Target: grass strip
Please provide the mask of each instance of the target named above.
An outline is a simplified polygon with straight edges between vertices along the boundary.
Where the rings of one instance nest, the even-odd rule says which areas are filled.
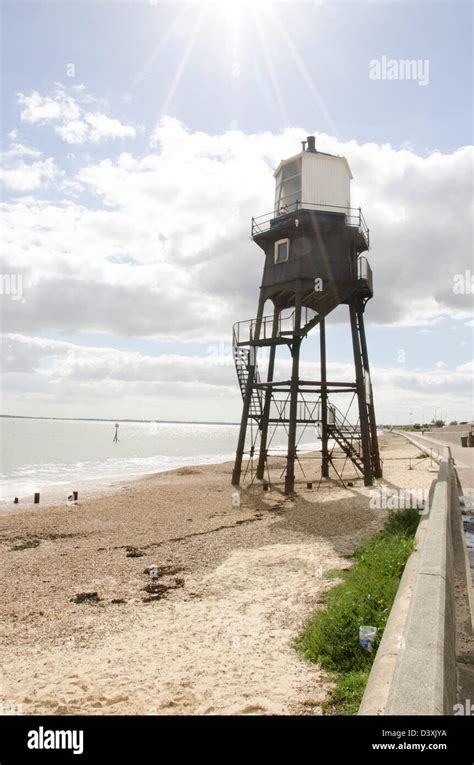
[[[323,607],[316,610],[307,622],[296,641],[296,649],[306,658],[329,672],[335,685],[323,705],[323,713],[328,714],[357,714],[371,667],[393,603],[406,562],[413,549],[414,539],[420,516],[419,510],[410,508],[390,512],[381,533],[365,542],[353,555],[354,566],[338,573],[342,581],[326,593]],[[378,628],[373,652],[368,652],[359,645],[359,628],[363,624]]]

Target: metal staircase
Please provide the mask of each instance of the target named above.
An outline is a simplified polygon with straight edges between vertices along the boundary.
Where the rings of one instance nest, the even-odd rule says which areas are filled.
[[[328,421],[328,435],[334,441],[362,475],[364,471],[362,459],[362,451],[360,437],[360,427],[353,425],[337,407],[330,405],[328,410],[329,414]],[[237,344],[238,333],[234,332],[233,337],[233,355],[240,389],[243,399],[245,396],[251,368],[254,375],[250,401],[249,416],[259,424],[263,411],[263,397],[262,390],[256,387],[260,382],[260,375],[256,358],[254,367],[250,363],[251,355],[255,349]],[[281,412],[286,414],[286,406],[280,408]]]
[[[336,407],[331,405],[328,410],[333,416],[329,418],[328,425],[328,431],[329,437],[333,439],[347,456],[363,476],[364,468],[362,457],[362,450],[360,428],[350,423],[347,419]]]
[[[249,412],[249,416],[258,421],[262,414],[263,407],[261,390],[254,386],[260,382],[260,376],[255,354],[255,364],[253,368],[250,364],[250,354],[255,353],[254,349],[237,345],[235,340],[236,336],[234,332],[233,354],[239,385],[243,397],[244,399],[248,383],[250,371],[252,369],[254,378],[251,393]]]

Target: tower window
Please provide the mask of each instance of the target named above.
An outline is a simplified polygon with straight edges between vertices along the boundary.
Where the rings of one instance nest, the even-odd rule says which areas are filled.
[[[302,200],[302,162],[300,158],[284,165],[276,177],[275,211],[277,215],[290,211],[295,208],[296,204]]]
[[[275,242],[274,256],[274,263],[277,264],[282,263],[288,261],[289,257],[289,239],[283,239]]]

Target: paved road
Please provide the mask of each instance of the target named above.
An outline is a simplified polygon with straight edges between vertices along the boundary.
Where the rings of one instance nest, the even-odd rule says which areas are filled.
[[[472,495],[474,492],[474,448],[464,448],[460,445],[456,445],[452,443],[444,442],[437,438],[429,436],[422,436],[417,433],[410,432],[408,435],[423,448],[428,449],[433,449],[433,455],[443,455],[445,448],[449,446],[452,456],[454,459],[457,472],[464,492]]]
[[[440,440],[426,436],[411,433],[407,434],[411,441],[426,450],[433,449],[433,456],[439,455],[444,456],[446,446],[450,446],[451,454],[454,459],[456,469],[462,488],[462,495],[470,498],[470,503],[466,502],[468,508],[474,501],[474,448],[464,448],[460,445],[449,443],[444,443]],[[468,518],[464,517],[463,523],[466,536],[467,547],[473,581],[474,583],[474,520],[472,516]]]

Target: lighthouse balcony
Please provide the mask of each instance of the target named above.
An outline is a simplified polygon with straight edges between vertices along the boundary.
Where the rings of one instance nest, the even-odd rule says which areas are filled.
[[[324,227],[348,227],[359,241],[359,251],[368,250],[370,246],[370,232],[362,212],[361,208],[353,208],[334,205],[307,203],[297,201],[291,204],[280,206],[278,210],[252,218],[251,231],[252,238],[259,243],[281,230],[282,234],[286,229],[296,226],[294,221],[298,220],[298,225],[318,225]]]
[[[290,337],[295,333],[295,308],[281,312],[277,317],[275,326],[274,323],[274,316],[270,315],[264,316],[260,319],[256,318],[242,321],[233,325],[233,339],[234,345],[251,345],[266,346],[287,344]],[[301,324],[305,325],[314,319],[316,312],[309,308],[303,307],[301,313]]]
[[[373,297],[373,283],[372,270],[366,258],[362,256],[357,259],[355,266],[355,272],[350,283],[326,290],[321,294],[312,289],[303,299],[299,323],[296,327],[296,311],[293,305],[288,307],[276,315],[272,314],[246,320],[233,324],[233,346],[257,346],[261,347],[287,344],[291,342],[295,335],[304,336],[323,318],[342,303],[348,303],[353,296],[367,300]]]

